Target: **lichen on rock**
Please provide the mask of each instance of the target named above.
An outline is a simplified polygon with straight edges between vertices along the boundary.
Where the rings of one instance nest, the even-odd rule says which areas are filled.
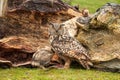
[[[115,34],[118,34],[119,36],[120,30],[120,26],[119,28],[120,22],[120,4],[111,3],[107,3],[107,4],[97,10],[97,11],[94,15],[90,23],[91,24],[91,28],[99,28],[97,27],[102,28],[107,28]]]

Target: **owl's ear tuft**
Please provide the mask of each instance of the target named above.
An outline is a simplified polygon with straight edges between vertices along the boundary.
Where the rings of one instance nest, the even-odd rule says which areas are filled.
[[[51,22],[47,24],[51,25],[53,28],[54,24]]]

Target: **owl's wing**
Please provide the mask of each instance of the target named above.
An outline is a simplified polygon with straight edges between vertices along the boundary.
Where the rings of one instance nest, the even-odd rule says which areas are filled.
[[[78,54],[83,54],[90,59],[90,56],[86,48],[76,39],[71,37],[70,42],[71,42],[70,45],[70,49],[76,51],[80,53]]]
[[[91,68],[88,66],[93,66],[92,62],[91,62],[90,58],[89,58],[85,55],[79,52],[80,51],[73,50],[69,50],[71,51],[68,51],[65,55],[73,58],[78,60],[84,68],[89,69]]]

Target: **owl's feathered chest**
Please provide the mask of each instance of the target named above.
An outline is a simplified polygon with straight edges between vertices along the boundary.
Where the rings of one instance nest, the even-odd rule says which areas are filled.
[[[71,37],[67,36],[58,36],[54,38],[51,44],[53,48],[53,49],[56,53],[63,54],[68,52],[69,51],[75,50],[80,52],[81,53],[87,53],[85,51],[87,50],[79,43],[80,42],[75,39]]]

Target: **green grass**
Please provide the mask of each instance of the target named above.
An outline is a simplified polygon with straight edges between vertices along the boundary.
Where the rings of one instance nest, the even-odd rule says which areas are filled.
[[[76,69],[60,70],[54,69],[46,71],[38,69],[24,68],[12,68],[10,69],[0,69],[0,80],[120,80],[120,75],[119,73],[103,72],[94,70],[90,70]]]
[[[118,3],[120,4],[120,0],[70,0],[73,1],[69,4],[75,5],[79,5],[80,9],[86,8],[90,10],[90,13],[93,13],[99,8],[103,5],[109,2]],[[69,0],[64,0],[67,1]]]

